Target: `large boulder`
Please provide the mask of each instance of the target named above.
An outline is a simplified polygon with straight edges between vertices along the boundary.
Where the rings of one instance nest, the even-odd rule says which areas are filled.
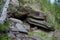
[[[10,18],[10,21],[13,23],[11,27],[10,28],[11,31],[19,31],[17,32],[27,33],[28,32],[24,26],[23,22],[20,20],[14,18]]]

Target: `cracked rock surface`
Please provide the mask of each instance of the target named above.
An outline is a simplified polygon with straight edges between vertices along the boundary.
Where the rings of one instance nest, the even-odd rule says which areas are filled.
[[[9,32],[8,32],[9,37],[11,37],[12,40],[41,40],[37,38],[31,37],[31,36],[28,36],[28,30],[30,30],[30,27],[29,26],[27,28],[25,26],[27,26],[27,22],[26,25],[25,24],[23,24],[23,22],[17,19],[14,18],[10,18],[10,20],[12,22],[13,25],[11,25],[11,27],[9,28]],[[29,27],[29,28],[28,28]],[[28,30],[27,29],[28,29]]]

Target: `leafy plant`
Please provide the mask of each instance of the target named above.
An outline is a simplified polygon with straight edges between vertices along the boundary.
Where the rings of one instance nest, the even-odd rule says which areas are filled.
[[[2,34],[4,35],[0,35],[0,40],[11,40],[10,37],[9,38],[7,34]]]
[[[7,22],[3,24],[0,24],[0,29],[1,31],[5,31],[10,25],[10,24],[11,23]]]

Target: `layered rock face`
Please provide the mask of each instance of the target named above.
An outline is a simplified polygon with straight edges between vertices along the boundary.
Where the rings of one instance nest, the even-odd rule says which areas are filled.
[[[47,21],[46,15],[42,12],[35,12],[37,11],[30,13],[28,16],[27,21],[28,23],[36,26],[41,27],[43,28],[51,31],[52,30],[53,31],[54,30],[52,27],[48,27],[51,26]]]

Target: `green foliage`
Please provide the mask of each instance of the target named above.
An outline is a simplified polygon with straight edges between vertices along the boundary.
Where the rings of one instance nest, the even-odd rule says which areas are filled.
[[[24,0],[17,0],[19,1],[19,5],[22,5],[20,4],[24,5],[25,1],[24,3]]]
[[[0,40],[11,40],[8,36],[7,34],[2,34],[4,35],[0,35]]]
[[[0,12],[1,12],[6,1],[7,0],[0,0]]]
[[[55,3],[54,4],[50,4],[50,0],[37,0],[37,2],[39,2],[42,5],[42,9],[41,10],[43,11],[46,12],[46,15],[48,15],[47,17],[48,17],[48,20],[50,23],[53,24],[55,28],[56,27],[56,30],[57,28],[60,28],[60,24],[58,24],[58,21],[60,19],[60,6]],[[52,14],[53,16],[51,16],[51,15],[49,16],[49,14]],[[54,17],[53,16],[54,16]]]
[[[34,1],[35,3],[35,0],[18,0],[20,5],[24,5],[31,6],[29,5],[33,3]]]
[[[44,32],[29,32],[29,34],[28,32],[29,36],[36,35],[40,37],[41,39],[46,40],[57,40],[57,38],[53,36],[51,36]],[[50,37],[49,38],[49,36],[50,36]]]
[[[2,24],[0,24],[0,30],[2,33],[2,31],[6,32],[6,31],[10,25],[11,23],[7,21],[6,23]],[[12,40],[8,37],[7,33],[4,33],[0,35],[0,40]]]
[[[60,6],[55,3],[54,4],[50,4],[50,0],[37,0],[35,1],[39,2],[42,6],[41,10],[45,12],[47,16],[48,20],[48,22],[52,24],[54,28],[55,27],[56,29],[60,29],[60,24],[57,23],[58,19],[60,19]],[[38,34],[40,37],[41,38],[45,40],[57,40],[57,38],[53,36],[49,37],[48,36],[47,34],[40,32],[29,32],[29,36],[30,35]],[[51,15],[50,16],[50,14],[51,14]]]
[[[6,30],[10,25],[11,24],[7,21],[6,23],[2,24],[0,24],[0,31],[6,31]],[[0,35],[0,40],[11,40],[8,36],[7,34],[4,34]],[[7,0],[0,0],[0,13],[1,13],[3,8],[6,1]]]
[[[38,1],[41,5],[41,9],[44,13],[45,11],[45,13],[47,17],[47,22],[51,24],[52,26],[50,27],[55,27],[55,16],[53,15],[55,10],[55,3],[51,5],[50,2],[50,0],[37,0],[37,3]]]
[[[43,32],[30,32],[27,34],[32,35],[36,34],[39,35],[41,37],[43,37],[48,36]]]
[[[0,24],[0,30],[4,31],[5,30],[11,25],[9,24],[11,23],[7,22],[3,24]]]
[[[50,37],[50,39],[48,40],[57,40],[57,38],[55,37]]]

